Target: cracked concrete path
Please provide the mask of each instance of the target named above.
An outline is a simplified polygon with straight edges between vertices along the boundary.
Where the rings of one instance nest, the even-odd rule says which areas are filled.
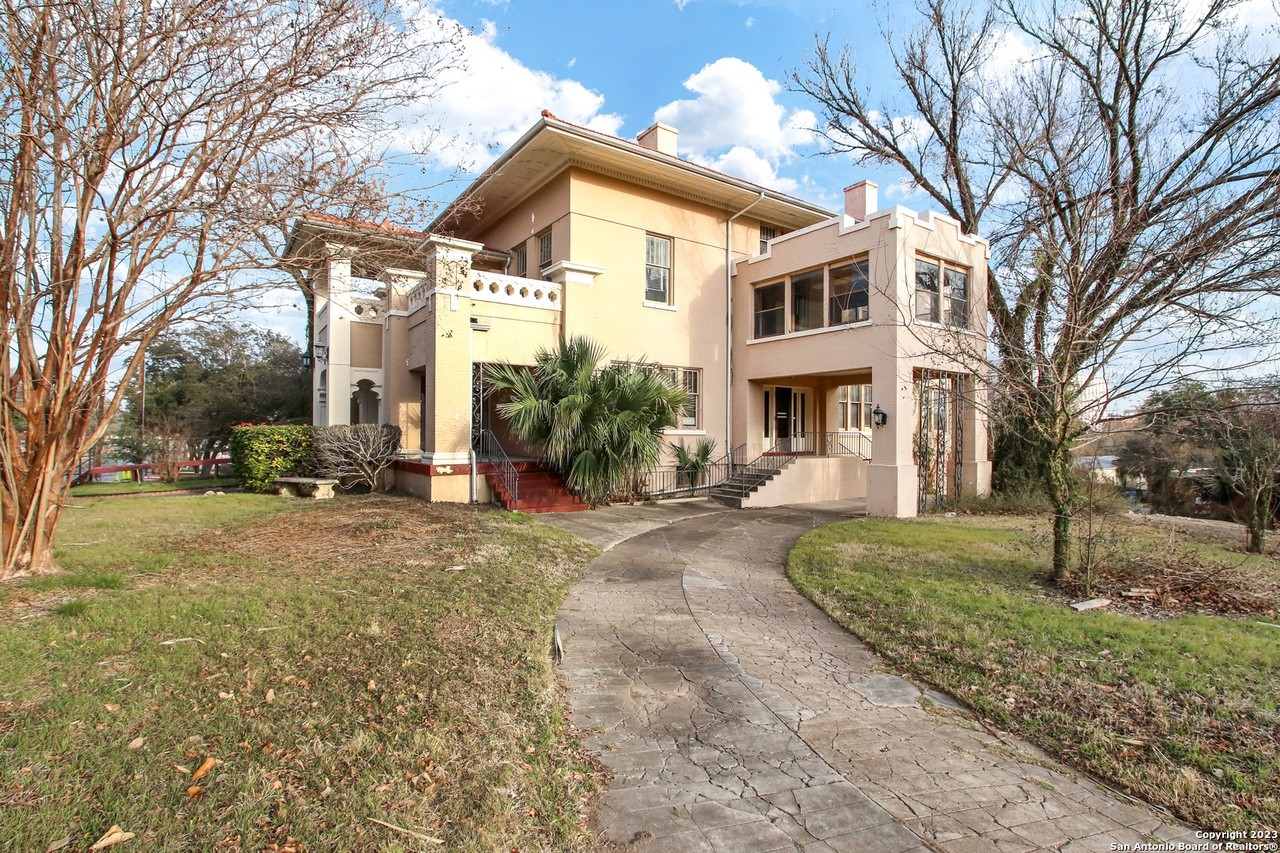
[[[561,670],[569,691],[574,723],[613,774],[596,815],[601,842],[674,853],[681,851],[870,851],[876,853],[1062,850],[1093,853],[1152,839],[1194,841],[1194,833],[1071,773],[1024,744],[995,736],[978,727],[945,696],[925,693],[881,667],[875,655],[794,590],[783,574],[785,557],[800,534],[842,516],[799,509],[724,511],[712,504],[695,502],[678,506],[611,509],[606,516],[580,512],[545,521],[611,548],[571,590],[558,618],[566,648]],[[619,540],[607,519],[626,525],[630,538]]]

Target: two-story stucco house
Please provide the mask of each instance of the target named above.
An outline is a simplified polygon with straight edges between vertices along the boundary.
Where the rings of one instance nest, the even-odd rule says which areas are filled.
[[[864,181],[845,190],[845,210],[838,214],[679,158],[675,129],[655,124],[634,143],[573,125],[546,114],[421,233],[315,215],[298,222],[288,251],[315,265],[315,423],[384,422],[401,426],[406,460],[396,476],[401,487],[436,501],[487,500],[489,487],[473,473],[494,450],[476,440],[487,429],[510,457],[537,455],[509,435],[483,385],[483,365],[499,361],[530,364],[539,348],[553,348],[563,336],[587,335],[605,345],[614,359],[658,364],[689,392],[691,401],[669,439],[690,442],[705,435],[743,459],[783,459],[782,472],[743,499],[750,506],[864,497],[872,515],[908,516],[940,496],[989,490],[986,423],[975,398],[979,384],[946,354],[951,341],[984,349],[987,243],[946,217],[877,206],[875,185]],[[376,280],[357,288],[352,277]]]

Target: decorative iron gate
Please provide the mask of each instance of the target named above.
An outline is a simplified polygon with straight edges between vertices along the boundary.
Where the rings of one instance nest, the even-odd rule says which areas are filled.
[[[919,370],[916,377],[915,394],[917,419],[914,452],[918,473],[918,509],[922,512],[939,506],[959,496],[963,465],[963,400],[959,375],[929,370]]]

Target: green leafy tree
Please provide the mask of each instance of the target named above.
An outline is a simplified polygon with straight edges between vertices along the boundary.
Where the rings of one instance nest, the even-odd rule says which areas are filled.
[[[663,447],[663,429],[676,425],[679,411],[689,397],[660,372],[640,363],[605,363],[606,349],[586,337],[578,336],[563,342],[556,350],[539,350],[532,369],[506,363],[488,367],[487,378],[494,390],[507,393],[508,399],[497,408],[519,438],[541,447],[544,460],[566,478],[567,483],[593,505],[605,502],[631,487],[638,476],[658,463]]]
[[[278,333],[225,323],[208,323],[165,332],[148,348],[146,368],[146,427],[141,423],[143,402],[136,385],[126,400],[126,446],[156,447],[157,431],[163,426],[166,437],[184,433],[192,439],[188,452],[195,458],[211,459],[225,452],[232,427],[242,423],[282,423],[305,420],[309,413],[309,377],[301,362],[301,352],[293,342]]]
[[[1168,511],[1179,509],[1188,497],[1185,475],[1194,468],[1210,466],[1214,463],[1214,426],[1212,414],[1216,407],[1216,398],[1204,384],[1197,382],[1181,382],[1171,388],[1151,394],[1144,403],[1140,414],[1144,421],[1144,427],[1126,441],[1119,454],[1118,466],[1124,475],[1142,475],[1147,483],[1148,499],[1157,510]]]

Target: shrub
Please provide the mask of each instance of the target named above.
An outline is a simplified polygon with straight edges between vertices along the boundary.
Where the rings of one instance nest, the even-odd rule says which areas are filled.
[[[314,440],[315,468],[323,475],[339,479],[344,490],[363,484],[373,491],[384,491],[389,487],[384,474],[398,455],[401,432],[399,427],[390,425],[360,424],[316,428]]]
[[[283,426],[242,426],[233,428],[229,444],[236,474],[248,489],[255,491],[270,491],[274,490],[273,481],[279,476],[310,476],[313,451],[313,427],[301,425]]]

